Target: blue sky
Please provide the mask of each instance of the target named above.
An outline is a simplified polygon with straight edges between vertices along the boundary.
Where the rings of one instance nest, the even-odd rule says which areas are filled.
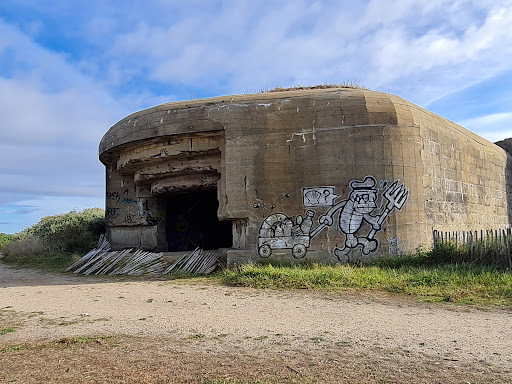
[[[253,92],[280,86],[349,82],[354,82],[370,89],[393,93],[458,123],[492,141],[512,136],[512,1],[407,0],[333,1],[225,0],[143,0],[106,1],[94,0],[3,0],[0,7],[0,232],[13,233],[33,224],[43,216],[104,205],[104,170],[97,156],[99,140],[111,125],[132,112],[169,101]]]

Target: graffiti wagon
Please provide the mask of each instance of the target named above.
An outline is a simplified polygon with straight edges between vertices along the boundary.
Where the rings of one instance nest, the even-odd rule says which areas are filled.
[[[261,225],[258,239],[259,243],[258,252],[261,257],[266,258],[270,256],[273,249],[291,249],[293,257],[299,259],[305,257],[310,244],[311,237],[310,233],[315,212],[311,210],[307,210],[305,219],[300,214],[296,218],[295,224],[291,218],[281,213],[273,214],[267,217]]]

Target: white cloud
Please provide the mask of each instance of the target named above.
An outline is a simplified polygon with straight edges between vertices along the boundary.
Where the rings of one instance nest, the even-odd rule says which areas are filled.
[[[409,97],[407,90],[420,85],[423,79],[427,79],[428,87],[424,87],[421,96],[414,97],[415,101],[426,104],[453,92],[490,78],[511,67],[512,57],[512,36],[509,32],[512,21],[512,3],[506,7],[492,7],[483,22],[479,27],[476,19],[460,34],[441,26],[428,30],[419,36],[415,37],[402,27],[395,25],[388,29],[381,30],[376,34],[372,45],[375,52],[381,52],[373,57],[375,64],[375,72],[368,77],[368,81],[381,89],[389,86],[400,87],[407,92],[401,96]]]
[[[0,151],[0,221],[22,225],[29,215],[22,220],[17,217],[23,212],[33,215],[62,213],[63,206],[54,205],[50,207],[48,201],[57,201],[59,196],[71,205],[84,208],[84,202],[101,200],[104,192],[104,168],[99,162],[97,154],[99,141],[110,125],[126,114],[127,110],[107,93],[102,86],[79,71],[67,55],[56,54],[34,42],[30,36],[0,20],[0,114],[2,118],[0,125],[1,136]],[[31,201],[35,207],[29,212],[20,209],[8,210],[7,206],[21,200]],[[45,200],[41,196],[53,196]]]
[[[109,99],[105,100],[105,105],[98,104],[98,100],[84,90],[76,88],[69,88],[55,93],[47,93],[29,80],[23,79],[0,79],[0,113],[2,117],[2,142],[15,144],[30,143],[49,144],[59,142],[66,145],[75,146],[98,143],[109,124],[115,122],[114,113],[117,106],[113,106],[113,112],[108,109]]]
[[[70,2],[56,1],[51,9],[37,1],[24,0],[15,6],[29,15],[11,23],[0,19],[0,104],[2,141],[0,145],[0,184],[5,187],[0,193],[0,204],[39,195],[101,196],[104,170],[97,160],[97,143],[112,123],[136,110],[169,101],[190,98],[189,91],[204,96],[257,91],[276,86],[354,81],[369,88],[391,92],[424,106],[512,69],[512,0],[370,0],[365,2],[349,1],[258,1],[242,0],[170,2],[165,0],[150,2],[134,1],[127,6],[96,0]],[[466,127],[493,141],[511,136],[509,97],[505,95],[493,106],[496,110],[473,112],[483,117],[460,122]]]
[[[512,112],[505,113],[497,113],[461,121],[458,124],[483,137],[492,142],[503,140],[503,139],[512,137]]]
[[[107,55],[123,59],[108,61],[113,74],[122,73],[131,78],[144,77],[163,84],[179,84],[185,89],[189,87],[226,92],[241,92],[273,86],[357,80],[371,89],[398,91],[400,95],[420,104],[425,105],[452,92],[482,81],[510,68],[512,60],[512,36],[509,32],[512,24],[512,1],[454,1],[375,0],[367,2],[262,2],[226,1],[213,15],[210,8],[203,10],[194,8],[194,12],[182,12],[180,19],[173,23],[165,23],[167,8],[162,8],[162,17],[155,19],[143,18],[131,29],[119,33],[114,37],[111,50]]]

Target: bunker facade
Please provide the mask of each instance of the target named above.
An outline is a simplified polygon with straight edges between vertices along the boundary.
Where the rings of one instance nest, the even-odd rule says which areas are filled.
[[[412,251],[431,244],[432,230],[473,230],[506,228],[510,222],[511,157],[506,150],[447,120],[394,95],[361,89],[326,88],[252,94],[168,103],[135,113],[116,123],[104,136],[99,147],[100,159],[106,167],[106,203],[107,237],[114,248],[134,247],[165,252],[191,251],[197,247],[224,252],[229,262],[244,262],[267,258],[282,260],[310,260],[328,263],[351,260],[365,260]]]

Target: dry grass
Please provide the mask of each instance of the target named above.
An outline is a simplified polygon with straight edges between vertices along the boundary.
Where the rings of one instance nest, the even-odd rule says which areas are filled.
[[[367,88],[360,86],[358,82],[352,81],[346,81],[348,82],[336,83],[329,83],[311,86],[312,85],[301,85],[290,87],[276,87],[272,89],[268,90],[262,90],[261,93],[272,92],[280,92],[301,90],[324,89],[337,88],[341,88],[360,89],[367,90]]]
[[[320,341],[316,349],[306,351],[290,349],[285,345],[262,346],[261,342],[255,341],[252,350],[241,350],[235,344],[227,348],[222,344],[223,340],[198,340],[173,338],[163,339],[140,338],[127,336],[107,337],[94,336],[67,338],[50,341],[0,346],[0,360],[3,367],[0,371],[0,382],[49,383],[206,383],[214,384],[229,383],[409,383],[509,383],[510,373],[481,363],[469,365],[449,360],[413,357],[406,351],[377,350],[364,352],[349,345],[324,346]]]
[[[13,257],[17,257],[21,255],[25,255],[29,254],[32,255],[36,255],[45,251],[46,249],[44,241],[41,237],[37,236],[33,236],[15,241],[13,241],[3,247],[6,254]]]

